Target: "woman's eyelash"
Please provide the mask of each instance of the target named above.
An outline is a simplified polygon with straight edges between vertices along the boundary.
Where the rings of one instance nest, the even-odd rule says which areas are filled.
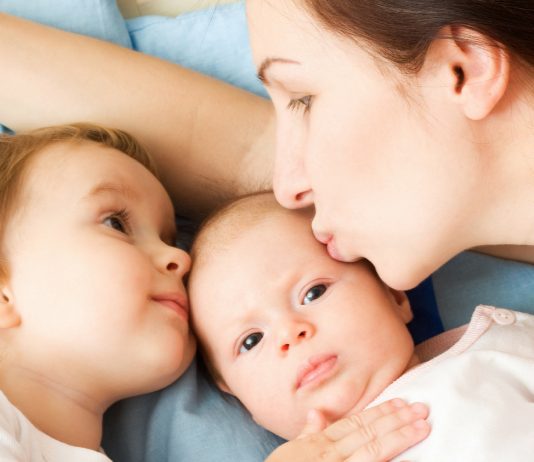
[[[312,96],[310,95],[306,95],[306,96],[296,99],[290,99],[290,100],[287,106],[287,109],[292,110],[296,110],[303,109],[305,113],[309,111],[311,107],[312,101]]]
[[[114,212],[109,215],[104,219],[103,223],[108,222],[110,227],[127,235],[130,231],[130,217],[129,212],[125,209],[121,209]]]

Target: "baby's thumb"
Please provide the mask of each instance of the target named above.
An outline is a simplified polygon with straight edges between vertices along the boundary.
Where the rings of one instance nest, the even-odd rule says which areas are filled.
[[[306,423],[300,434],[297,438],[298,439],[304,438],[309,435],[320,432],[325,429],[327,425],[327,421],[323,413],[315,409],[311,409],[307,414]]]

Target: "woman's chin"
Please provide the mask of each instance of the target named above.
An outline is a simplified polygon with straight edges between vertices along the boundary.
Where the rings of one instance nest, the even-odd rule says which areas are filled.
[[[403,291],[409,290],[414,288],[430,275],[432,273],[427,268],[415,267],[411,267],[406,264],[398,264],[387,262],[384,264],[374,264],[375,268],[381,280],[388,286],[393,289]]]

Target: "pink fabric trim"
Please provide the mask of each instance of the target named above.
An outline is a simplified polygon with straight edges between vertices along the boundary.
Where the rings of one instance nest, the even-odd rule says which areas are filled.
[[[416,347],[416,353],[422,362],[405,373],[390,385],[387,389],[388,393],[395,393],[396,388],[400,387],[415,374],[423,373],[427,369],[450,357],[456,356],[464,352],[480,338],[491,326],[494,321],[492,316],[496,308],[491,306],[479,305],[475,310],[469,324],[450,330],[428,340]],[[374,402],[379,400],[382,394],[372,401]]]

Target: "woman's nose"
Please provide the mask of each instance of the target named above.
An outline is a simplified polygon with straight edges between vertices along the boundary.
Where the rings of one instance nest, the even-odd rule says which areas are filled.
[[[305,166],[305,157],[303,147],[303,137],[297,133],[287,133],[292,130],[286,130],[287,135],[280,129],[277,136],[277,147],[273,183],[273,187],[276,199],[283,206],[290,209],[304,208],[314,204],[313,193],[308,177]]]
[[[279,326],[278,339],[278,349],[280,353],[285,353],[304,341],[308,340],[315,334],[315,330],[311,323],[304,321],[297,321],[291,320],[285,322]]]

